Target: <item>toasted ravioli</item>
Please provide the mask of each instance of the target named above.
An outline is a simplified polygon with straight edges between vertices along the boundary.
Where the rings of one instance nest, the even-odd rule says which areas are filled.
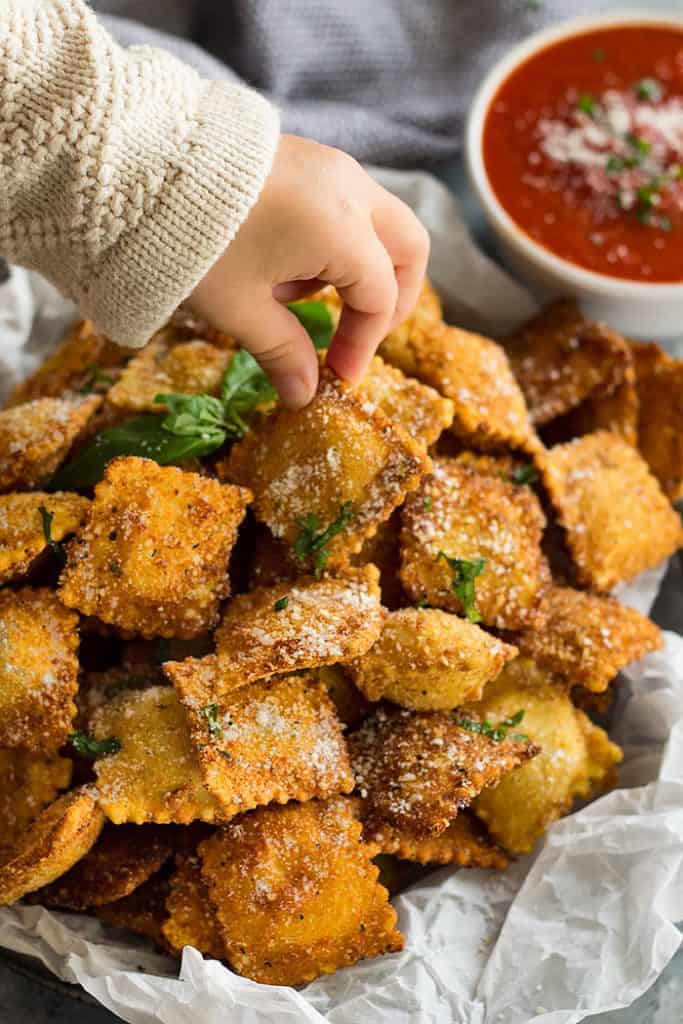
[[[467,610],[458,591],[456,574],[448,558],[472,563],[483,558],[483,569],[475,580],[475,609],[486,625],[502,628],[518,628],[539,620],[539,605],[547,580],[547,571],[540,547],[545,521],[539,502],[530,489],[477,473],[451,459],[441,458],[434,462],[434,472],[406,502],[402,513],[403,523],[401,543],[401,577],[404,588],[413,601],[428,604],[461,614]]]
[[[536,748],[524,740],[505,738],[499,741],[460,725],[455,717],[441,712],[414,712],[380,707],[349,739],[350,758],[361,802],[361,815],[364,821],[365,836],[380,842],[384,825],[401,830],[416,838],[435,836],[443,832],[461,809],[467,806],[485,787],[495,785],[502,777],[536,753]]]
[[[45,397],[61,397],[70,392],[80,394],[105,391],[115,382],[120,368],[130,356],[131,350],[116,345],[104,336],[98,333],[90,320],[80,320],[73,325],[55,350],[49,354],[33,373],[18,384],[12,392],[7,405],[14,406]]]
[[[267,588],[259,588],[235,598],[228,604],[216,635],[216,653],[226,676],[246,682],[272,675],[344,661],[366,652],[379,637],[385,613],[380,603],[379,574],[374,566],[359,568],[336,578],[327,576],[319,580],[309,577]]]
[[[132,825],[114,826],[107,823],[95,844],[78,863],[56,881],[38,890],[31,895],[29,902],[78,911],[112,902],[128,895],[157,872],[173,853],[173,829],[153,825],[137,826]]]
[[[351,791],[353,784],[342,729],[324,684],[308,675],[282,677],[238,687],[231,693],[226,691],[216,659],[209,657],[199,661],[192,660],[165,665],[165,670],[176,688],[186,708],[205,783],[220,805],[223,819],[259,805],[275,802],[283,803],[291,799],[302,800]]]
[[[482,823],[469,811],[463,809],[440,835],[417,838],[410,833],[384,825],[375,838],[382,851],[402,859],[422,864],[454,865],[460,867],[492,868],[503,869],[508,866],[509,860],[504,851],[492,841]]]
[[[438,710],[451,709],[466,702],[479,699],[486,683],[497,676],[505,663],[517,654],[517,649],[502,642],[468,621],[438,609],[405,608],[391,613],[386,620],[380,638],[368,652],[350,663],[348,669],[363,694],[372,702],[385,698],[405,708],[421,710]]]
[[[192,946],[207,956],[217,959],[223,959],[227,956],[215,913],[209,899],[207,888],[202,876],[199,855],[191,855],[182,858],[169,880],[169,892],[166,902],[167,915],[161,929],[166,943],[175,956],[180,957],[185,946]]]
[[[22,833],[12,845],[8,858],[0,862],[0,907],[12,904],[25,895],[52,882],[65,873],[87,854],[96,841],[104,823],[104,816],[98,806],[96,799],[88,787],[81,787],[62,796],[43,811],[27,830]]]
[[[348,386],[323,369],[318,394],[306,408],[295,411],[282,408],[268,416],[240,442],[234,445],[228,459],[217,465],[218,474],[254,491],[254,512],[298,557],[301,570],[343,564],[350,554],[358,552],[364,542],[418,484],[431,465],[423,447],[394,426],[378,408],[366,408]]]
[[[93,908],[95,914],[98,918],[115,927],[126,929],[152,940],[157,947],[165,949],[166,944],[162,929],[167,916],[166,903],[169,893],[169,869],[164,868],[128,895],[116,901]]]
[[[6,856],[6,851],[24,832],[46,807],[56,799],[59,790],[68,788],[72,778],[73,762],[56,754],[36,753],[18,748],[0,748],[0,820],[3,826],[0,835],[0,859]]]
[[[361,824],[355,819],[350,802],[340,798],[262,809],[241,817],[201,844],[202,873],[216,912],[228,960],[237,972],[259,982],[278,985],[299,985],[365,958],[399,950],[404,940],[395,927],[397,915],[389,903],[387,890],[377,882],[378,868],[370,861],[375,849],[361,842]]]
[[[441,433],[452,424],[454,413],[454,406],[450,399],[443,397],[438,391],[410,377],[406,377],[399,369],[384,362],[381,357],[375,356],[369,369],[356,390],[365,408],[379,407],[392,422],[401,425],[408,435],[427,448],[437,440]]]
[[[657,477],[664,491],[673,503],[683,499],[683,360],[673,360],[656,345],[654,353],[648,345],[633,343],[632,348],[635,358],[637,378],[637,390],[640,401],[640,414],[638,434],[638,445],[653,474]]]
[[[116,739],[120,745],[119,751],[98,758],[95,767],[100,805],[109,819],[116,824],[127,822],[142,824],[148,822],[186,824],[196,819],[211,821],[221,819],[220,807],[203,784],[197,756],[192,746],[187,718],[174,690],[167,686],[154,686],[147,689],[121,692],[105,705],[96,709],[90,721],[90,730],[97,740]]]
[[[0,494],[0,583],[15,579],[28,572],[36,558],[46,550],[51,542],[59,542],[78,528],[85,518],[90,502],[81,496],[64,492],[49,494],[40,492]]]
[[[683,533],[679,516],[672,508],[640,454],[619,437],[603,430],[552,448],[544,454],[542,464],[544,483],[564,529],[580,582],[599,591],[608,591],[619,581],[628,580],[672,554],[681,544]]]
[[[545,625],[540,631],[528,630],[513,634],[513,639],[520,651],[573,686],[580,685],[594,692],[603,692],[614,678],[625,666],[662,646],[660,629],[647,617],[609,597],[595,595],[563,587],[552,587],[544,597]]]
[[[543,424],[579,405],[590,395],[609,395],[620,384],[630,360],[628,346],[624,339],[602,324],[593,323],[583,317],[575,300],[561,300],[548,306],[504,342],[513,370],[527,401],[531,418],[535,424]]]
[[[0,412],[0,492],[30,490],[51,476],[66,457],[71,446],[85,428],[88,421],[101,403],[101,396],[78,398],[41,398]]]
[[[249,497],[248,492],[174,467],[162,467],[150,460],[130,457],[114,459],[106,468],[104,480],[98,484],[88,521],[69,547],[67,565],[61,577],[60,596],[64,603],[86,615],[94,615],[103,621],[144,636],[195,637],[215,625],[220,600],[229,593],[228,561]]]
[[[523,395],[514,377],[504,350],[491,339],[437,322],[414,330],[408,342],[401,346],[382,344],[380,354],[386,361],[430,386],[454,403],[454,417],[451,430],[459,439],[475,448],[494,449],[503,447],[534,451],[538,443],[528,416]]]
[[[232,358],[232,353],[198,338],[177,344],[173,331],[164,329],[132,359],[122,371],[119,379],[108,394],[108,401],[117,408],[132,412],[161,412],[166,407],[154,401],[156,395],[173,393],[218,395],[225,372]]]
[[[20,746],[35,751],[55,750],[65,742],[76,714],[74,699],[78,684],[78,617],[63,606],[51,590],[25,588],[18,591],[0,591],[0,745],[10,747]]]
[[[575,797],[585,797],[612,782],[615,766],[621,759],[621,750],[572,703],[566,686],[535,665],[530,659],[519,658],[507,666],[495,681],[489,684],[481,702],[471,706],[472,712],[485,717],[494,726],[523,710],[524,716],[518,727],[542,750],[537,757],[505,777],[495,786],[480,794],[473,804],[474,812],[484,821],[495,840],[512,853],[528,852],[551,823],[569,811]]]

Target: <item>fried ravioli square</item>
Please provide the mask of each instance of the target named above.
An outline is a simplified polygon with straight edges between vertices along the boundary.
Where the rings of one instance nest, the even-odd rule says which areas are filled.
[[[96,759],[95,764],[99,802],[108,818],[115,824],[173,823],[186,824],[194,820],[212,821],[221,819],[220,807],[203,783],[196,753],[192,746],[186,714],[171,686],[155,686],[142,690],[124,691],[94,711],[88,726],[96,741],[114,740],[119,749]]]
[[[74,699],[78,685],[78,617],[62,605],[52,591],[45,589],[34,590],[26,588],[16,591],[4,590],[0,592],[0,746],[23,747],[35,751],[54,751],[65,742],[76,714]]]
[[[624,339],[604,325],[585,320],[575,300],[561,300],[548,306],[504,342],[515,375],[525,395],[532,421],[536,424],[544,424],[576,407],[590,396],[611,394],[622,381],[630,360],[628,346]]]
[[[415,838],[410,832],[384,825],[377,839],[383,853],[391,854],[401,859],[421,864],[448,865],[465,867],[505,869],[510,860],[500,846],[493,842],[483,824],[469,810],[462,810],[443,832],[436,836]]]
[[[398,423],[408,435],[427,448],[436,442],[441,433],[452,424],[454,413],[453,402],[431,387],[403,374],[399,369],[385,362],[377,355],[372,361],[366,374],[357,386],[356,391],[365,408],[379,407],[393,423]]]
[[[64,492],[46,493],[40,492],[0,494],[0,584],[27,574],[35,560],[40,555],[52,544],[60,542],[68,535],[74,533],[84,520],[90,503],[87,499],[78,495]]]
[[[148,636],[192,638],[211,628],[217,620],[219,602],[229,593],[228,560],[250,495],[246,491],[173,467],[161,467],[151,460],[131,457],[114,459],[106,468],[104,480],[97,484],[91,512],[85,526],[69,546],[67,565],[61,577],[60,596],[66,605],[122,629]]]
[[[59,791],[68,787],[72,779],[73,761],[55,754],[37,753],[19,748],[0,748],[0,820],[3,826],[0,835],[0,859],[5,858],[5,852],[19,836],[23,834],[44,809],[57,798]]]
[[[368,652],[352,661],[347,667],[352,677],[364,695],[371,701],[386,699],[405,708],[420,710],[446,710],[480,698],[486,683],[497,676],[504,664],[517,654],[517,649],[504,643],[468,621],[438,609],[426,608],[404,608],[389,614],[378,640]]]
[[[195,854],[180,858],[179,863],[169,879],[169,892],[166,901],[166,917],[162,926],[163,937],[174,955],[180,957],[185,946],[192,946],[203,954],[216,959],[226,959],[227,956],[215,913],[209,899],[207,887],[202,877],[200,857]]]
[[[364,542],[418,484],[431,465],[422,446],[397,427],[377,408],[365,406],[347,385],[335,378],[330,370],[323,370],[317,395],[306,408],[294,411],[282,408],[269,415],[241,441],[234,445],[228,459],[216,466],[220,475],[254,491],[254,513],[269,526],[275,537],[283,540],[298,558],[301,571],[342,565]]]
[[[85,429],[88,422],[102,402],[101,396],[77,398],[41,398],[0,411],[0,492],[31,490],[51,476],[66,457],[72,445]]]
[[[104,816],[98,807],[96,799],[88,787],[81,787],[60,797],[42,812],[29,828],[19,836],[13,844],[7,858],[0,863],[0,906],[10,905],[27,894],[52,882],[65,873],[87,853],[95,843],[104,823]]]
[[[473,810],[486,824],[493,838],[508,851],[514,853],[528,852],[552,822],[569,812],[575,798],[589,796],[614,782],[615,766],[621,759],[621,751],[586,715],[572,704],[567,687],[528,659],[520,657],[506,666],[498,678],[487,686],[482,702],[471,705],[471,712],[484,717],[494,726],[524,711],[519,727],[541,751],[537,756],[479,795],[473,805]]]
[[[671,501],[676,502],[683,498],[683,360],[673,360],[660,349],[654,353],[644,344],[631,343],[636,365],[637,389],[640,400],[640,413],[638,439],[640,451]]]
[[[119,379],[108,393],[108,401],[117,408],[131,412],[162,412],[165,406],[154,401],[156,395],[176,393],[218,395],[225,372],[232,358],[232,353],[200,339],[176,343],[173,332],[163,328],[140,352],[133,357],[122,371]]]
[[[498,740],[460,724],[458,716],[439,712],[417,712],[379,707],[374,715],[364,721],[359,730],[349,737],[349,748],[366,836],[381,844],[384,826],[402,831],[417,839],[440,835],[463,807],[467,807],[482,790],[497,783],[505,775],[537,753],[537,748],[524,739],[502,738]]]
[[[258,805],[327,796],[352,790],[353,782],[341,725],[323,682],[305,674],[280,677],[237,687],[228,693],[222,680],[219,660],[210,656],[201,660],[188,659],[179,663],[167,663],[164,667],[186,708],[205,783],[219,804],[224,820]]]
[[[229,963],[239,973],[259,982],[277,985],[298,985],[366,958],[402,949],[403,938],[396,928],[396,913],[388,902],[387,890],[377,882],[378,869],[370,860],[376,850],[361,841],[361,824],[355,819],[350,801],[333,799],[266,808],[241,816],[201,844],[202,873],[216,912]]]
[[[591,594],[564,587],[551,587],[543,599],[545,622],[542,630],[527,630],[513,634],[513,641],[521,652],[571,685],[580,685],[596,693],[604,692],[612,680],[625,666],[662,647],[661,631],[649,618],[609,597]]]
[[[349,571],[338,577],[326,576],[319,580],[309,577],[267,588],[259,588],[238,596],[228,604],[216,634],[216,653],[226,676],[239,679],[243,683],[273,675],[345,661],[366,652],[379,637],[385,613],[380,603],[379,573],[373,565]]]
[[[454,419],[450,429],[463,443],[475,448],[493,449],[506,448],[534,451],[539,444],[529,418],[524,398],[512,372],[504,349],[490,339],[439,322],[413,330],[409,342],[402,346],[390,346],[385,342],[380,347],[380,355],[388,362],[433,388],[454,403]]]
[[[402,511],[401,577],[404,588],[412,600],[461,614],[466,613],[467,591],[458,585],[458,562],[481,570],[474,580],[475,596],[469,612],[478,614],[486,625],[502,628],[519,628],[539,620],[539,604],[547,582],[547,569],[540,547],[545,521],[539,502],[530,489],[477,473],[452,459],[442,458],[434,461],[434,472],[407,501]]]
[[[566,533],[567,543],[576,566],[579,582],[598,591],[609,591],[617,582],[628,580],[672,554],[681,543],[683,536],[680,520],[639,453],[619,437],[603,430],[549,449],[543,456],[542,468],[545,487]]]

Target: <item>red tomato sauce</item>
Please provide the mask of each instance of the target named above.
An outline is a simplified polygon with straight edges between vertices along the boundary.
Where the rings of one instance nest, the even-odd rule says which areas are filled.
[[[652,282],[683,282],[683,29],[644,25],[611,26],[552,43],[517,67],[501,85],[486,114],[483,137],[484,163],[491,187],[508,214],[532,238],[554,254],[591,271],[615,277]]]

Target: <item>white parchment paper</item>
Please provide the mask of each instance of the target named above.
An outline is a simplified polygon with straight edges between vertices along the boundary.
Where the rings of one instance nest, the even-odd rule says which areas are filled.
[[[129,1024],[388,1024],[576,1024],[589,1014],[628,1005],[651,985],[682,941],[674,922],[683,919],[683,638],[667,632],[665,648],[631,667],[624,675],[612,735],[626,750],[619,788],[552,826],[534,856],[519,859],[506,873],[440,869],[395,900],[407,944],[402,953],[358,964],[300,990],[258,985],[187,948],[181,966],[151,951],[147,944],[83,916],[52,913],[37,907],[17,906],[0,910],[0,946],[35,957],[62,979],[79,984]],[[430,272],[454,321],[497,334],[529,315],[534,306],[530,295],[473,246],[451,193],[428,175],[376,170],[375,175],[416,209],[434,239]],[[0,286],[0,391],[33,367],[38,354],[55,341],[73,311],[35,277],[14,269],[10,283]],[[656,597],[664,566],[619,589],[620,600],[647,612]]]

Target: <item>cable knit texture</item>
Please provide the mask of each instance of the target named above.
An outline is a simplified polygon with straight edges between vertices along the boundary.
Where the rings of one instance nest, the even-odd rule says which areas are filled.
[[[0,7],[0,253],[9,260],[41,272],[115,340],[132,347],[144,344],[225,250],[256,201],[272,163],[278,137],[278,118],[275,109],[256,93],[240,85],[205,80],[168,53],[145,46],[124,50],[111,38],[82,0],[2,0]]]

